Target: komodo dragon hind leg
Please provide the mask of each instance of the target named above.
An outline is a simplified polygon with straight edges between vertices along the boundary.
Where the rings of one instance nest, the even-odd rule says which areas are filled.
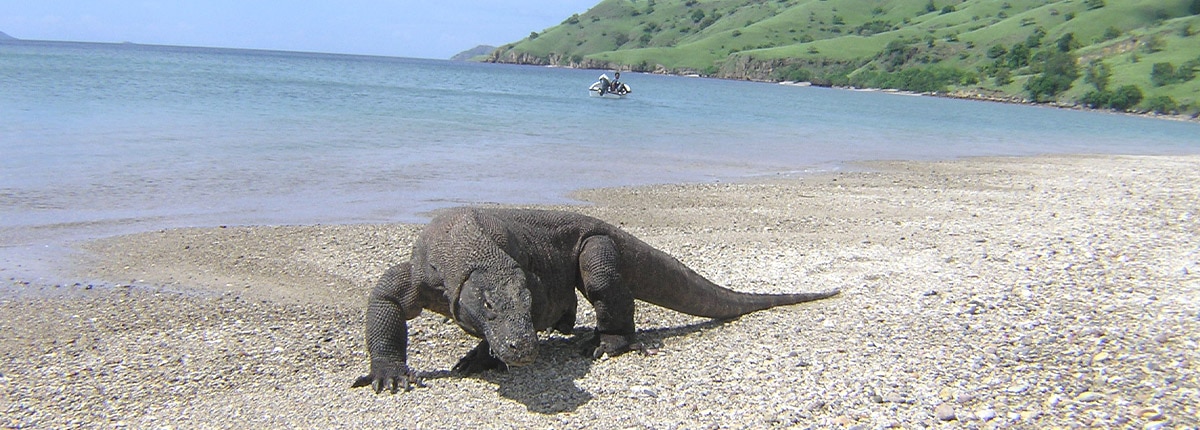
[[[507,371],[507,365],[501,360],[492,355],[489,343],[485,340],[479,343],[475,348],[470,351],[453,366],[452,371],[460,374],[467,375],[481,372],[487,370],[497,369],[501,371]]]
[[[634,297],[632,291],[621,281],[618,264],[619,251],[615,243],[608,236],[593,236],[586,239],[579,256],[579,262],[583,293],[594,308],[597,320],[596,335],[589,344],[584,353],[596,360],[604,355],[616,356],[635,349],[640,350],[644,348],[635,341],[634,314]]]

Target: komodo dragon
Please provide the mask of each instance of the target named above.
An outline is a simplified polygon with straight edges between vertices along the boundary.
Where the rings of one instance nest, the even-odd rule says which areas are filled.
[[[435,217],[416,239],[410,261],[389,268],[370,293],[366,321],[366,339],[370,360],[369,374],[356,379],[352,387],[371,386],[376,393],[421,383],[406,363],[408,339],[407,320],[417,317],[423,308],[451,317],[463,330],[483,340],[452,368],[459,374],[531,364],[537,356],[537,331],[552,328],[564,333],[573,333],[577,307],[575,288],[594,306],[597,326],[588,351],[593,357],[614,356],[635,348],[634,298],[699,317],[729,319],[763,309],[826,298],[839,293],[757,294],[735,292],[714,284],[670,256],[614,226],[594,218],[570,212],[509,209],[457,208]]]

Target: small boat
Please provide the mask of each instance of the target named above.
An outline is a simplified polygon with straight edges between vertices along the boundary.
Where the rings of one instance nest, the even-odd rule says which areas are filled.
[[[631,93],[631,89],[627,84],[619,82],[612,82],[606,74],[602,74],[597,81],[589,87],[589,95],[593,97],[618,98],[622,98]]]

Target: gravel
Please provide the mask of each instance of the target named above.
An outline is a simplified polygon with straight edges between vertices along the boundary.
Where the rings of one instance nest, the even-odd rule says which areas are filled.
[[[39,285],[12,278],[0,292],[0,425],[17,428],[397,427],[408,428],[753,428],[1094,427],[1184,428],[1200,426],[1200,156],[1056,156],[871,164],[863,171],[728,183],[589,190],[577,196],[594,204],[570,208],[613,222],[677,257],[718,283],[740,290],[763,292],[844,290],[832,299],[759,312],[721,324],[640,303],[636,317],[641,337],[655,352],[588,361],[579,352],[595,317],[583,302],[576,336],[544,335],[539,362],[522,368],[467,377],[449,375],[448,368],[477,342],[440,316],[427,312],[410,323],[410,362],[427,386],[390,396],[348,387],[367,367],[362,327],[367,290],[388,265],[405,259],[419,225],[388,225],[236,227],[155,231],[81,244],[87,255],[69,270],[75,285]]]

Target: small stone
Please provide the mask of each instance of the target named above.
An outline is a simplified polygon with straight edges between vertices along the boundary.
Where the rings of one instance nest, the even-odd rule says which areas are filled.
[[[1162,413],[1160,409],[1156,407],[1144,407],[1136,410],[1134,414],[1148,421],[1163,421],[1166,417]]]
[[[1028,384],[1022,383],[1007,387],[1005,391],[1014,394],[1018,394],[1026,392],[1030,387]]]
[[[956,414],[954,409],[952,405],[948,403],[941,403],[934,409],[934,413],[937,418],[942,421],[951,421],[957,419]]]
[[[1104,394],[1089,391],[1080,394],[1074,399],[1079,402],[1093,402],[1104,398]]]
[[[989,421],[993,419],[997,416],[996,411],[990,408],[985,408],[977,411],[975,414],[978,419],[982,421]]]
[[[854,421],[853,419],[845,415],[841,415],[833,419],[833,423],[837,425],[843,426],[847,426],[853,423]]]
[[[633,386],[629,388],[631,392],[635,397],[658,397],[657,392],[653,388],[646,386]]]
[[[1045,407],[1049,408],[1053,408],[1059,405],[1062,401],[1062,397],[1059,395],[1052,395],[1046,399],[1044,403]]]
[[[1101,352],[1093,356],[1093,362],[1101,362],[1109,358],[1110,355],[1106,352]]]
[[[955,398],[956,402],[960,404],[970,403],[971,401],[975,400],[975,396],[971,394],[967,393],[960,393]]]
[[[938,394],[938,398],[947,401],[955,397],[952,389],[948,387],[944,387],[946,388],[941,389]]]

